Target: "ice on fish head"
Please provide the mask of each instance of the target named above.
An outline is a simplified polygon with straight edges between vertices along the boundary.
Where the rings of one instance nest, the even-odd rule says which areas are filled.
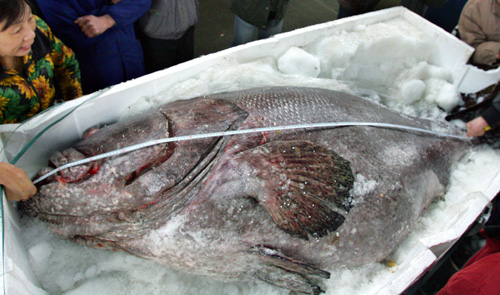
[[[36,177],[41,176],[58,167],[76,161],[112,151],[118,151],[117,155],[62,170],[38,184],[38,193],[31,199],[20,206],[23,211],[57,225],[55,231],[66,237],[98,235],[120,227],[116,235],[130,234],[136,235],[136,224],[143,224],[149,215],[145,212],[153,205],[161,205],[166,214],[182,206],[178,205],[188,196],[192,179],[190,175],[196,173],[210,163],[206,158],[209,154],[216,154],[217,138],[211,138],[188,141],[163,143],[128,152],[122,152],[127,147],[158,139],[227,130],[233,128],[245,117],[246,113],[233,104],[221,100],[200,99],[188,101],[178,101],[136,117],[104,127],[98,130],[92,129],[85,132],[82,140],[69,149],[55,152],[50,159],[50,168],[43,168]],[[176,198],[170,195],[183,195]]]

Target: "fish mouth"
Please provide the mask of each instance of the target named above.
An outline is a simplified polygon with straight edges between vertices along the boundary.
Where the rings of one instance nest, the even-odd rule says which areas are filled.
[[[56,151],[50,158],[48,162],[48,167],[44,167],[35,175],[34,179],[39,179],[59,168],[60,170],[44,179],[36,184],[39,187],[46,184],[54,182],[65,183],[72,183],[88,179],[91,176],[97,173],[102,164],[102,160],[95,161],[72,166],[64,169],[60,169],[63,166],[80,160],[86,159],[91,156],[93,156],[74,148],[70,148],[62,152]],[[91,127],[84,132],[82,136],[83,140],[87,139],[99,130],[99,128]]]
[[[96,161],[90,162],[61,169],[56,173],[37,184],[39,186],[53,182],[66,183],[74,183],[86,180],[98,172],[103,160],[98,160]],[[56,152],[51,156],[48,167],[41,169],[37,174],[35,178],[42,177],[56,169],[57,169],[71,163],[88,158],[89,157],[78,150],[71,148],[62,152]]]

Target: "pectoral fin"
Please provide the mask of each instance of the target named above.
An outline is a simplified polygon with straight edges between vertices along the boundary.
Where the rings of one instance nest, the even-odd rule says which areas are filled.
[[[240,154],[240,160],[253,167],[255,172],[252,182],[255,189],[251,194],[270,215],[276,224],[282,229],[291,234],[307,240],[309,235],[316,237],[322,237],[335,230],[343,223],[344,218],[340,212],[350,211],[349,192],[354,180],[349,162],[331,151],[308,141],[275,141],[257,147]]]

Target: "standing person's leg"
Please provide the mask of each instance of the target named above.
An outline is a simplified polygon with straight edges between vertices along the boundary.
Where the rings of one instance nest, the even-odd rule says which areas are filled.
[[[195,27],[193,26],[189,28],[179,40],[177,40],[177,52],[175,60],[175,64],[177,64],[185,62],[194,58],[194,37]]]
[[[246,22],[237,16],[235,15],[234,27],[234,31],[233,42],[232,40],[231,46],[235,46],[247,43],[251,41],[253,41],[256,28],[256,27]]]
[[[144,54],[144,63],[146,68],[146,72],[150,73],[167,68],[174,65],[175,58],[176,54],[175,45],[175,40],[165,40],[153,38],[143,35],[141,35],[140,39]]]
[[[268,29],[264,30],[263,29],[259,29],[258,35],[258,39],[265,39],[275,35],[281,33],[284,20],[282,20],[276,23],[275,19],[268,22]]]
[[[347,17],[352,16],[352,14],[346,10],[341,6],[339,6],[339,10],[338,14],[337,19],[339,19]]]

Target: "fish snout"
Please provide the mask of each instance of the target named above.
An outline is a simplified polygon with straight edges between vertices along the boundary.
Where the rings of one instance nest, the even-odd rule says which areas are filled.
[[[51,167],[45,167],[38,171],[36,175],[32,178],[34,179],[38,179],[50,173],[55,169]],[[56,181],[57,179],[55,175],[50,175],[50,176],[43,180],[35,184],[38,187],[40,187],[45,184]]]
[[[96,173],[100,165],[99,163],[95,162],[87,163],[66,168],[59,171],[59,175],[56,179],[60,182],[64,183],[75,182],[84,179],[89,176]],[[72,148],[71,148],[62,152],[56,152],[51,156],[50,160],[53,165],[57,168],[61,167],[67,164],[75,162],[81,160],[86,159],[85,155],[77,150]]]

